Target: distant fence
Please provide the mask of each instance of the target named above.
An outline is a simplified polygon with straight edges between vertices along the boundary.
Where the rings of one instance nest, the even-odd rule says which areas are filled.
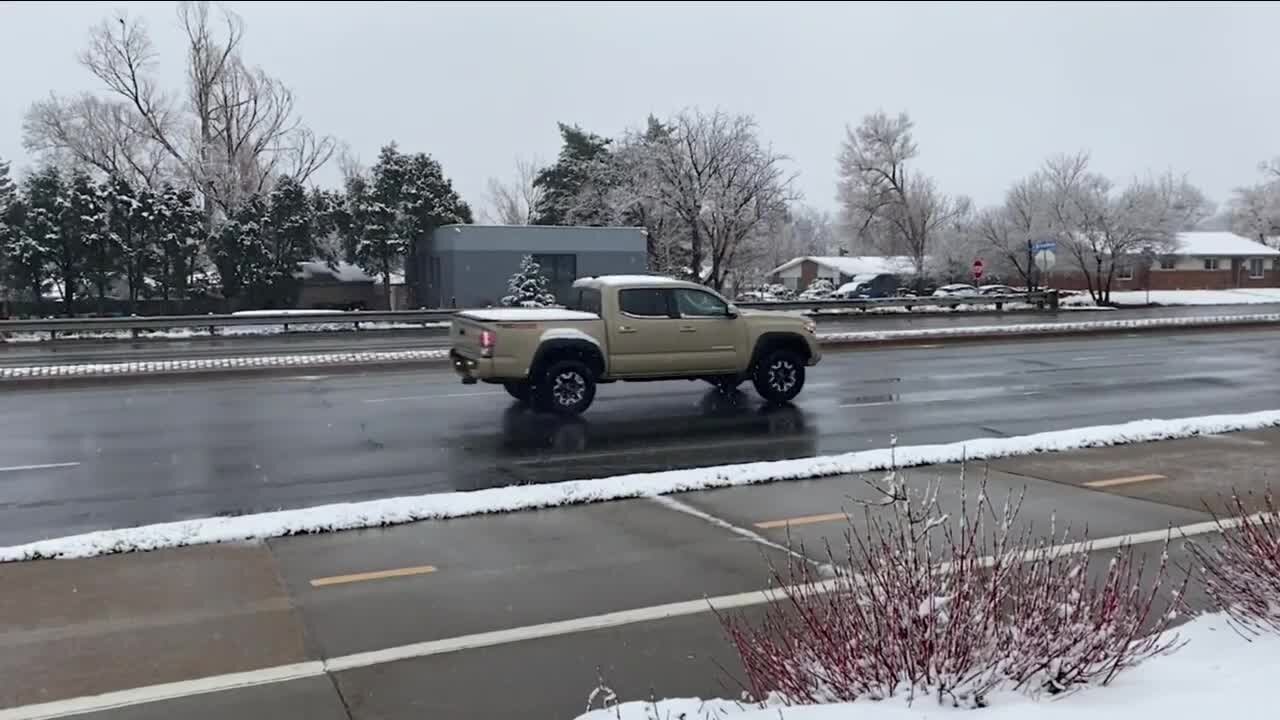
[[[220,327],[277,326],[330,324],[349,325],[354,329],[377,323],[392,323],[406,325],[425,325],[449,320],[457,310],[440,309],[435,310],[379,311],[326,311],[320,310],[258,311],[234,314],[178,315],[115,317],[51,318],[0,320],[0,334],[18,332],[47,333],[53,340],[66,333],[125,331],[138,338],[143,332],[179,329],[205,330],[214,335]],[[1012,295],[945,297],[913,297],[874,299],[789,301],[736,303],[739,307],[754,309],[787,310],[813,313],[884,308],[942,307],[947,308],[979,305],[994,306],[1001,310],[1005,304],[1028,304],[1042,309],[1055,310],[1059,307],[1057,292],[1051,291]]]

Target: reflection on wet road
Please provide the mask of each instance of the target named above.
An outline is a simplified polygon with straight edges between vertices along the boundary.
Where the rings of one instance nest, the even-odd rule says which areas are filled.
[[[8,393],[0,417],[0,544],[102,528],[367,499],[814,455],[884,447],[892,434],[905,444],[938,443],[1134,420],[1259,410],[1280,406],[1280,371],[1273,332],[1230,332],[1192,335],[1153,335],[832,353],[810,373],[808,385],[793,407],[767,408],[750,389],[725,397],[698,381],[603,385],[594,406],[582,419],[563,420],[520,407],[494,387],[465,388],[442,369],[328,377],[227,379]]]

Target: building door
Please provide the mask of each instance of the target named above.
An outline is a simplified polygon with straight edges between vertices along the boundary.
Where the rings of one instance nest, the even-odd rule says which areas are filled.
[[[577,279],[576,254],[535,254],[531,257],[540,266],[542,275],[547,278],[551,286],[551,290],[560,304],[565,304],[571,299],[573,282]]]

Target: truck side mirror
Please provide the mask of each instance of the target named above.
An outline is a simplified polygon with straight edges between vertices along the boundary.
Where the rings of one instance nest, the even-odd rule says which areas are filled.
[[[726,311],[726,316],[731,319],[739,317],[739,312],[737,307],[733,303],[728,303]]]

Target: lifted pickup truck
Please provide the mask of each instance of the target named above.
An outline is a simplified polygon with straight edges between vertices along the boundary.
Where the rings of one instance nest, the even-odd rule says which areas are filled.
[[[786,403],[796,396],[804,386],[806,366],[816,365],[821,356],[812,320],[794,313],[740,310],[702,285],[657,276],[603,276],[576,280],[568,308],[500,308],[458,312],[452,324],[450,358],[464,385],[479,382],[502,384],[515,399],[532,402],[540,409],[566,414],[585,412],[594,399],[597,383],[686,379],[707,381],[728,392],[750,378],[759,394],[772,403]]]

